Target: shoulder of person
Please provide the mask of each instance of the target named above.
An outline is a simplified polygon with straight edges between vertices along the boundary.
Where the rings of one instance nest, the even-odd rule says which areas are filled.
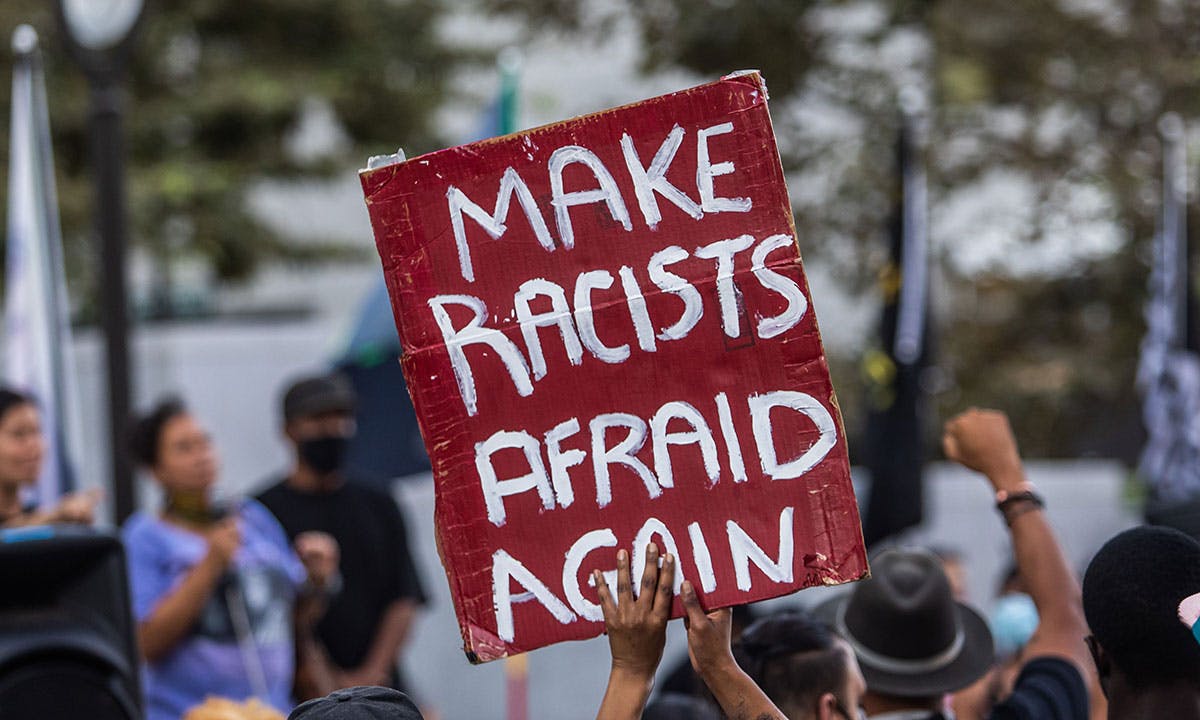
[[[267,480],[260,484],[255,492],[252,493],[251,497],[261,503],[267,504],[284,495],[288,490],[285,477],[275,477]]]
[[[128,555],[144,555],[152,553],[163,544],[164,528],[163,521],[151,513],[144,511],[137,511],[130,516],[121,527],[120,535]]]
[[[278,527],[278,521],[266,505],[258,499],[251,497],[238,501],[236,513],[243,521],[258,526]]]

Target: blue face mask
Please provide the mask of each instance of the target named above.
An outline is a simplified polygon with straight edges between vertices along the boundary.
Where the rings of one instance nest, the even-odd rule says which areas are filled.
[[[995,649],[998,656],[1008,656],[1017,652],[1029,641],[1037,627],[1039,619],[1035,604],[1029,595],[1021,593],[1013,593],[1000,597],[993,606],[989,623],[995,644]]]

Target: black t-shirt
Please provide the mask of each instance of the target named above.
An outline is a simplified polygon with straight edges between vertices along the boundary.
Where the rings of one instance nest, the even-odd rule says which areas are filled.
[[[1080,673],[1071,663],[1058,658],[1042,657],[1030,661],[1023,668],[1011,695],[993,709],[989,720],[1087,720],[1089,714],[1088,693]]]
[[[281,481],[260,494],[257,499],[275,515],[292,542],[298,534],[308,531],[321,531],[333,536],[339,544],[343,589],[331,602],[324,617],[317,626],[317,633],[334,663],[343,668],[356,668],[366,659],[384,611],[395,601],[405,599],[424,605],[426,597],[410,552],[403,515],[393,498],[377,490],[350,481],[330,492],[308,493],[297,491]]]

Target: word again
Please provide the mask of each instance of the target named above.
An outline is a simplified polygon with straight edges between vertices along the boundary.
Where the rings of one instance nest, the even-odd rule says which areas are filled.
[[[620,542],[611,528],[604,528],[584,533],[565,554],[561,576],[562,598],[523,563],[502,548],[492,554],[492,592],[498,637],[512,643],[516,634],[513,606],[518,603],[534,601],[559,623],[566,625],[580,620],[596,622],[604,620],[600,605],[586,597],[579,581],[580,572],[590,570],[593,565],[585,565],[597,550],[615,549]],[[723,537],[738,591],[746,592],[753,590],[756,575],[761,574],[768,582],[789,585],[795,581],[795,514],[793,506],[783,507],[778,519],[778,533],[767,538],[753,539],[735,519],[724,522]],[[646,563],[646,546],[655,540],[664,551],[681,559],[679,542],[665,523],[653,516],[645,522],[633,540],[632,577],[641,577]],[[686,527],[691,565],[695,567],[695,579],[706,594],[719,589],[713,562],[712,547],[700,522],[691,522]],[[680,561],[674,585],[677,594],[684,577],[684,565]],[[603,575],[615,596],[616,572],[608,571]],[[818,584],[819,577],[807,577],[808,584]],[[513,582],[520,586],[521,591],[513,593]]]
[[[698,130],[696,137],[696,185],[699,201],[694,200],[668,180],[666,175],[684,139],[685,130],[676,124],[665,138],[648,166],[641,162],[629,133],[622,133],[620,144],[637,202],[647,226],[654,230],[662,218],[656,195],[663,197],[697,221],[706,213],[750,212],[753,201],[742,197],[717,197],[713,178],[733,174],[736,169],[732,161],[712,162],[709,144],[711,137],[735,132],[731,121]],[[605,203],[612,220],[631,232],[633,227],[628,207],[611,172],[593,151],[578,145],[567,145],[556,149],[550,156],[547,165],[555,222],[561,246],[566,249],[574,248],[575,238],[570,208],[583,205]],[[446,195],[462,276],[468,283],[476,280],[463,216],[471,218],[493,239],[500,239],[507,231],[507,220],[514,195],[540,246],[547,251],[554,251],[556,245],[543,214],[526,182],[515,168],[509,166],[502,173],[493,210],[489,212],[472,200],[458,186],[450,185]],[[592,176],[597,186],[584,190],[566,191],[563,177],[566,168],[581,164]]]
[[[739,292],[734,279],[736,257],[750,249],[752,274],[762,288],[781,297],[786,303],[777,315],[758,318],[753,330],[760,339],[775,338],[799,324],[810,304],[798,282],[768,266],[768,257],[777,250],[794,248],[794,237],[779,233],[758,241],[749,234],[700,246],[691,253],[678,246],[667,247],[651,256],[645,272],[658,290],[677,297],[683,303],[678,315],[657,325],[650,316],[640,283],[631,266],[622,266],[615,277],[607,270],[590,270],[578,275],[569,300],[566,287],[540,277],[523,282],[513,297],[514,312],[525,346],[524,352],[504,331],[487,325],[488,312],[484,299],[466,294],[437,295],[426,301],[443,338],[462,400],[469,416],[478,414],[475,375],[465,350],[473,346],[486,346],[501,360],[520,397],[532,395],[535,382],[548,374],[540,329],[556,328],[571,366],[581,365],[585,352],[604,363],[619,364],[631,357],[631,343],[611,344],[598,336],[593,315],[596,295],[610,290],[619,281],[638,349],[649,354],[657,351],[658,343],[684,339],[701,322],[705,311],[703,296],[695,285],[667,268],[691,257],[713,261],[713,273],[723,333],[730,338],[740,338],[743,332],[739,309]],[[455,306],[468,309],[472,317],[464,324],[456,322],[450,311]],[[550,306],[541,312],[533,310],[535,302]]]
[[[628,413],[602,413],[588,421],[586,447],[590,448],[596,507],[604,508],[613,501],[611,467],[620,466],[638,478],[649,499],[656,499],[675,485],[670,447],[694,446],[700,453],[709,484],[715,485],[723,473],[713,426],[718,427],[725,450],[730,475],[735,483],[747,482],[748,477],[740,441],[734,425],[731,406],[724,392],[713,397],[717,423],[710,423],[693,405],[682,401],[667,402],[648,420]],[[564,449],[564,443],[583,431],[577,417],[555,425],[540,439],[524,430],[501,430],[475,445],[475,461],[489,521],[498,528],[507,522],[504,498],[535,491],[544,510],[570,507],[577,499],[571,469],[585,464],[589,452],[576,448]],[[750,395],[746,401],[762,473],[773,480],[789,480],[803,476],[823,460],[837,443],[837,425],[831,413],[811,395],[795,391],[776,391]],[[778,458],[773,427],[774,410],[796,412],[806,416],[818,432],[815,442],[792,459]],[[528,472],[514,477],[499,478],[492,457],[504,450],[521,452]],[[652,468],[637,456],[648,440],[652,446]],[[668,429],[686,424],[687,430]],[[621,438],[610,444],[610,435]]]

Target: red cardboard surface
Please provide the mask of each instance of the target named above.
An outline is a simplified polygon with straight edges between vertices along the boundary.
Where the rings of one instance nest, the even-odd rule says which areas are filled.
[[[601,568],[613,583],[616,550],[635,547],[634,572],[639,572],[644,544],[651,540],[679,557],[679,569],[701,590],[706,608],[734,605],[865,577],[867,568],[841,419],[796,243],[789,200],[767,110],[765,86],[757,73],[740,73],[700,87],[513,135],[453,148],[361,173],[361,178],[404,352],[402,364],[434,471],[438,539],[468,657],[477,663],[604,631],[590,572]]]

